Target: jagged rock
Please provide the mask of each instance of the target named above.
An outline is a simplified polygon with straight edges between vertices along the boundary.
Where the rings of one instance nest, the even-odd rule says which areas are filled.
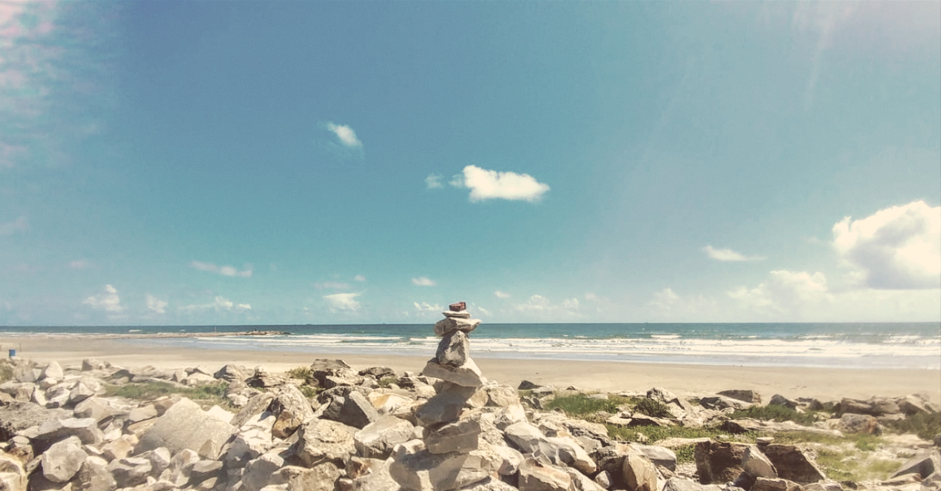
[[[379,418],[379,414],[366,397],[359,392],[354,391],[344,398],[335,398],[323,415],[324,418],[334,420],[353,427],[362,429],[367,425]]]
[[[459,367],[465,364],[469,356],[469,342],[466,334],[461,331],[453,331],[442,338],[438,345],[436,355],[436,359],[439,364],[448,366]]]
[[[647,459],[657,466],[661,466],[671,471],[676,470],[677,461],[677,457],[674,451],[661,446],[643,445],[631,445],[641,451]]]
[[[745,451],[743,456],[741,465],[745,473],[754,478],[776,478],[777,474],[776,470],[769,459],[755,446],[748,446]]]
[[[877,435],[881,434],[881,427],[877,419],[871,415],[863,414],[846,413],[842,415],[837,426],[840,431],[847,433],[858,433],[870,435]]]
[[[73,413],[77,418],[94,418],[99,428],[103,428],[114,419],[115,411],[112,407],[96,397],[92,397],[83,401],[75,406]]]
[[[927,396],[919,394],[911,394],[900,398],[896,401],[901,412],[909,416],[921,413],[928,414],[935,412]]]
[[[719,410],[731,408],[734,409],[744,409],[751,405],[734,398],[718,395],[716,396],[711,396],[700,398],[700,405],[708,409],[714,409]]]
[[[206,413],[196,403],[184,398],[169,408],[164,415],[157,418],[153,426],[144,433],[135,449],[135,454],[165,446],[173,453],[186,449],[197,451],[209,441],[219,450],[236,430],[233,426],[222,421]]]
[[[667,480],[662,491],[702,491],[706,488],[697,482],[682,478],[677,477],[673,477]]]
[[[632,447],[623,460],[622,469],[623,478],[628,489],[634,491],[657,491],[657,470],[653,463],[640,451]]]
[[[15,457],[0,451],[0,490],[5,491],[26,491],[27,487],[27,475],[22,465]]]
[[[582,473],[574,469],[568,468],[567,467],[562,469],[567,472],[572,479],[572,484],[575,491],[605,491],[606,488],[603,487]]]
[[[284,465],[284,459],[277,454],[267,453],[247,463],[242,478],[242,484],[247,491],[259,491],[266,486],[284,484],[284,479],[278,472]]]
[[[749,491],[803,491],[803,488],[798,484],[787,479],[758,477],[753,485],[749,489]]]
[[[161,479],[170,482],[176,487],[180,488],[187,484],[191,479],[192,470],[200,459],[196,451],[185,449],[176,454],[171,458],[170,465],[161,475]]]
[[[315,418],[304,423],[295,434],[297,440],[293,447],[295,455],[307,466],[312,466],[323,461],[343,462],[356,452],[353,436],[355,432],[355,428],[333,421]]]
[[[372,378],[378,381],[387,378],[398,378],[395,372],[392,368],[386,367],[370,367],[365,369],[364,369],[357,372],[360,376]]]
[[[223,470],[223,464],[221,461],[211,460],[201,460],[193,464],[190,474],[191,482],[198,483],[210,478],[215,477],[221,474]]]
[[[127,421],[131,424],[151,419],[158,417],[157,409],[151,404],[146,405],[135,408],[130,411],[127,416]]]
[[[816,483],[810,483],[803,487],[805,491],[843,491],[843,488],[839,482],[831,481],[820,481]]]
[[[704,484],[725,483],[732,481],[740,475],[743,471],[741,464],[748,445],[728,442],[714,442],[710,440],[696,444],[694,458],[700,483]]]
[[[314,417],[314,413],[309,401],[298,388],[289,384],[278,388],[273,399],[267,409],[277,418],[271,433],[278,438],[286,438],[293,434],[304,421]]]
[[[451,422],[457,420],[466,402],[477,390],[473,387],[468,387],[447,383],[443,387],[435,396],[431,398],[416,412],[416,416],[420,424],[424,426],[432,426],[438,424]]]
[[[227,364],[212,375],[216,378],[230,382],[238,381],[243,382],[248,379],[247,368],[241,365]]]
[[[77,487],[78,491],[112,491],[117,488],[117,483],[111,473],[107,468],[108,463],[104,458],[93,456],[88,456],[77,474],[74,483],[73,488]]]
[[[172,456],[166,447],[161,447],[140,455],[138,457],[145,457],[149,459],[151,464],[151,473],[154,475],[159,475],[170,466]]]
[[[341,477],[341,470],[335,465],[331,463],[324,463],[309,469],[295,466],[287,466],[282,468],[278,473],[280,476],[280,480],[286,483],[289,490],[318,491],[334,491],[337,479]]]
[[[255,395],[245,404],[230,422],[233,427],[240,428],[247,422],[255,418],[260,414],[266,411],[275,397],[275,394],[271,392],[262,392]]]
[[[62,483],[70,481],[81,468],[88,456],[82,448],[82,444],[77,437],[71,437],[54,444],[42,454],[42,476],[53,482]]]
[[[55,361],[51,361],[43,370],[39,378],[39,380],[45,379],[49,378],[57,380],[62,380],[64,376],[64,372],[59,363]]]
[[[812,483],[826,478],[825,474],[795,446],[770,444],[764,447],[762,451],[768,458],[774,466],[778,473],[778,477],[800,483]]]
[[[103,370],[109,367],[107,363],[100,360],[90,358],[88,359],[84,359],[82,362],[81,370],[84,371]]]
[[[472,358],[468,357],[463,365],[459,366],[442,365],[435,359],[429,360],[422,372],[424,376],[437,378],[447,382],[465,387],[479,388],[484,384],[485,380],[476,364]]]
[[[394,460],[390,467],[390,474],[403,490],[428,491],[448,491],[461,488],[486,479],[500,464],[484,453],[476,450],[469,453],[433,454],[427,451],[420,440],[414,440],[403,444],[397,445],[393,453]]]
[[[536,427],[526,421],[522,421],[506,427],[504,431],[506,438],[520,450],[525,453],[531,453],[538,449],[539,443],[546,440],[545,435]]]
[[[249,460],[255,459],[269,450],[273,444],[273,436],[271,432],[275,419],[272,414],[266,411],[254,416],[243,424],[231,442],[227,446],[223,459],[229,466],[237,466],[242,465]],[[202,457],[208,459],[213,459],[215,448],[205,451],[202,447],[196,452]]]
[[[466,452],[476,449],[478,445],[478,437],[482,430],[479,415],[476,417],[465,417],[458,420],[433,429],[426,430],[424,440],[428,452],[435,454],[443,454],[453,452]]]
[[[786,407],[790,409],[796,409],[800,404],[796,401],[779,394],[773,395],[767,405],[774,405]]]
[[[449,316],[437,322],[434,327],[434,331],[437,336],[444,336],[456,330],[462,331],[466,334],[471,332],[477,328],[481,322],[479,319],[475,319],[463,317]]]
[[[373,391],[366,396],[375,409],[376,408],[380,415],[385,414],[393,414],[397,415],[400,409],[406,408],[406,410],[410,408],[415,404],[414,400],[398,394],[390,393],[382,393],[378,391]]]
[[[500,461],[497,473],[503,476],[515,476],[519,470],[519,466],[524,459],[524,456],[517,450],[505,445],[496,445],[491,448],[498,457],[499,457]]]
[[[110,461],[126,457],[132,452],[134,447],[138,442],[138,438],[133,435],[123,435],[101,447],[103,457]]]
[[[927,478],[936,472],[941,471],[941,457],[937,452],[933,452],[917,456],[902,464],[897,471],[892,474],[889,478],[895,478],[907,474],[916,473],[923,479]]]
[[[488,397],[487,406],[500,407],[506,407],[514,404],[518,404],[520,401],[518,391],[509,386],[501,384],[493,384],[485,387]]]
[[[355,477],[352,483],[352,491],[400,491],[400,486],[392,477],[389,471],[392,459],[388,459],[379,463],[378,465],[370,468],[368,473]]]
[[[133,457],[129,457],[112,461],[108,464],[107,468],[111,473],[119,488],[130,487],[145,483],[151,471],[151,465],[149,459]]]
[[[30,402],[13,402],[6,406],[0,406],[0,441],[6,441],[12,438],[17,432],[31,427],[38,426],[45,422],[67,418],[71,415],[70,411],[55,409],[47,409]]]
[[[560,468],[542,463],[532,458],[527,458],[519,465],[519,485],[518,487],[520,491],[569,491],[573,484],[571,476],[564,470]]]
[[[39,426],[38,434],[32,439],[42,444],[47,445],[72,436],[78,437],[83,444],[98,445],[103,439],[103,434],[97,426],[97,420],[90,418],[66,418],[66,419],[46,421]]]
[[[288,379],[283,376],[271,374],[266,370],[260,367],[255,369],[253,376],[246,380],[246,384],[250,387],[259,388],[270,388],[288,384]]]
[[[732,390],[728,390],[717,392],[718,395],[727,397],[751,404],[761,404],[761,398],[759,393],[753,390],[747,389],[734,389]]]
[[[390,415],[384,415],[364,427],[353,435],[355,449],[360,456],[369,458],[384,459],[389,457],[395,445],[409,441],[414,433],[414,426],[409,422]]]

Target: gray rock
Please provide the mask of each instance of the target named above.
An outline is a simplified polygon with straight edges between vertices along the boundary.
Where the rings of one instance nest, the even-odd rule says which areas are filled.
[[[117,488],[117,483],[111,473],[107,468],[107,461],[99,457],[89,456],[85,461],[78,473],[73,484],[73,489],[77,487],[78,491],[112,491]]]
[[[933,452],[920,455],[913,458],[901,465],[898,470],[889,477],[894,478],[907,474],[913,473],[918,474],[923,480],[941,469],[941,457],[938,456],[938,452]]]
[[[467,357],[465,364],[458,366],[442,365],[435,359],[429,360],[422,372],[424,376],[437,378],[447,382],[465,387],[479,388],[486,382],[480,370],[472,358]]]
[[[776,478],[770,478],[758,477],[748,491],[803,491],[803,488],[798,484],[786,479]]]
[[[82,444],[96,445],[102,442],[103,438],[103,434],[97,426],[97,421],[92,418],[69,418],[65,419],[45,421],[39,428],[38,433],[33,440],[46,445],[73,436],[78,437]]]
[[[120,488],[136,486],[145,483],[152,469],[149,459],[132,457],[115,460],[108,464],[107,468],[111,473],[117,484]]]
[[[341,475],[341,470],[335,465],[331,463],[324,463],[309,469],[293,466],[284,467],[279,471],[280,479],[286,483],[289,490],[320,491],[334,491],[337,481]]]
[[[514,445],[521,451],[525,453],[531,453],[539,448],[539,443],[546,441],[546,436],[536,427],[525,421],[521,421],[505,428],[504,432],[508,441]]]
[[[190,481],[193,483],[198,483],[210,478],[220,476],[223,470],[223,464],[221,461],[211,460],[202,460],[193,464],[190,473]]]
[[[394,452],[394,460],[390,467],[390,475],[404,490],[437,491],[448,491],[461,488],[487,479],[489,475],[497,470],[499,463],[490,459],[490,455],[476,450],[466,454],[457,453],[447,454],[433,454],[427,451],[419,439],[407,443],[398,445]]]
[[[676,470],[677,460],[675,452],[665,447],[648,445],[631,445],[636,448],[655,465],[663,467],[671,471]]]
[[[59,363],[55,361],[51,361],[43,370],[38,380],[41,380],[49,378],[57,380],[62,380],[64,376],[64,372]]]
[[[700,405],[708,409],[712,409],[719,410],[731,408],[734,409],[744,409],[751,405],[734,398],[718,395],[716,396],[711,396],[700,398]]]
[[[69,418],[71,414],[70,411],[59,409],[47,409],[31,402],[13,402],[5,406],[0,405],[0,441],[8,441],[18,432],[35,426],[39,426],[45,422]]]
[[[732,390],[727,390],[718,392],[718,395],[724,396],[751,404],[761,404],[761,398],[759,393],[753,390],[739,389],[734,389]]]
[[[92,397],[83,401],[75,406],[73,413],[77,418],[94,418],[99,428],[105,428],[114,418],[116,411],[112,407],[96,397]]]
[[[355,477],[352,486],[352,491],[400,491],[400,486],[392,477],[389,471],[391,463],[391,458],[370,469],[368,473]]]
[[[863,414],[844,413],[841,417],[837,427],[841,431],[847,433],[855,433],[871,435],[877,435],[881,434],[881,426],[876,418],[870,415]]]
[[[434,331],[437,336],[444,336],[456,330],[459,330],[465,333],[469,333],[476,329],[481,322],[479,319],[475,319],[458,317],[447,317],[435,323]]]
[[[72,437],[54,444],[42,454],[41,461],[43,477],[51,481],[57,483],[64,483],[70,481],[80,469],[88,456],[81,448],[81,442],[76,437]]]
[[[424,442],[429,453],[442,454],[453,452],[466,452],[476,449],[478,445],[478,437],[482,431],[479,414],[474,417],[466,417],[433,429],[425,430]]]
[[[248,369],[244,366],[240,365],[228,364],[213,374],[214,378],[224,380],[230,382],[238,381],[243,382],[248,379]]]
[[[768,458],[774,466],[778,473],[778,477],[799,483],[812,483],[825,479],[826,475],[809,459],[805,456],[801,450],[793,446],[772,444],[764,447],[762,451]]]
[[[414,426],[408,421],[389,415],[383,415],[355,433],[353,436],[355,449],[360,456],[368,458],[385,459],[390,456],[394,447],[398,444],[411,440],[414,433]]]
[[[622,474],[628,489],[635,491],[658,491],[657,482],[658,475],[657,470],[653,463],[639,450],[632,448],[624,458],[622,466]]]
[[[453,331],[442,338],[437,348],[436,359],[439,364],[448,366],[459,367],[465,364],[469,356],[469,342],[466,334],[461,331]]]
[[[288,379],[283,376],[271,374],[266,370],[260,367],[255,369],[253,376],[246,380],[246,384],[250,387],[259,388],[270,388],[280,386],[288,383]]]
[[[150,404],[132,409],[128,414],[127,419],[128,423],[132,424],[158,417],[157,409],[151,404]]]
[[[560,468],[542,463],[532,458],[527,458],[520,464],[519,473],[519,485],[518,487],[520,491],[569,491],[573,485],[572,479],[568,472]]]
[[[697,443],[694,452],[694,458],[700,483],[705,484],[722,484],[733,481],[743,472],[741,464],[748,445],[728,442],[719,443],[711,441]]]
[[[372,378],[378,381],[387,378],[398,378],[394,370],[388,367],[371,367],[366,369],[358,371],[358,375]]]
[[[666,481],[663,491],[703,491],[704,486],[694,481],[677,477],[673,477]]]
[[[353,437],[355,428],[333,421],[315,418],[302,425],[295,434],[297,439],[293,447],[294,454],[308,467],[312,466],[324,461],[329,461],[337,463],[341,463],[349,459],[356,451]]]
[[[161,475],[161,479],[169,481],[177,488],[181,488],[187,484],[191,479],[191,471],[200,460],[197,452],[189,449],[185,449],[171,457],[170,465]]]
[[[135,449],[135,454],[161,447],[167,447],[173,454],[185,449],[199,451],[207,442],[211,442],[219,450],[236,430],[233,426],[218,419],[206,413],[196,403],[184,398],[168,409],[164,415],[159,417],[151,428],[144,433]]]
[[[428,400],[416,413],[416,417],[420,424],[424,426],[429,426],[456,421],[459,417],[466,402],[473,396],[476,391],[475,387],[465,387],[453,384],[447,383],[442,388],[436,395]]]
[[[777,474],[776,470],[769,459],[755,446],[749,446],[745,451],[742,460],[742,467],[745,473],[754,478],[776,478]]]
[[[248,462],[242,477],[242,483],[246,491],[259,491],[266,486],[284,484],[285,480],[279,473],[280,469],[284,466],[284,459],[277,454],[269,453]]]
[[[169,451],[166,447],[161,447],[146,453],[146,457],[150,460],[151,466],[151,473],[156,476],[158,476],[171,465],[171,457],[172,457]],[[145,456],[143,453],[141,457]]]
[[[103,370],[109,367],[109,364],[100,360],[90,358],[82,360],[82,365],[81,370],[84,371]]]
[[[796,409],[800,404],[796,401],[788,398],[779,394],[774,394],[768,403],[768,405],[774,405],[786,407],[792,409]]]
[[[272,429],[272,434],[279,438],[287,438],[292,435],[303,422],[314,417],[314,413],[310,403],[300,390],[293,385],[288,384],[278,388],[267,410],[277,418]]]
[[[333,410],[338,406],[333,403],[324,414],[325,418],[331,419],[353,427],[362,429],[367,425],[379,418],[379,413],[366,398],[359,392],[353,391],[345,398],[333,401],[339,405],[340,411]]]
[[[241,428],[247,422],[251,420],[267,410],[270,406],[275,397],[274,393],[268,392],[262,392],[253,396],[249,400],[232,419],[229,423],[236,428]]]
[[[138,441],[137,437],[133,435],[123,435],[101,447],[103,457],[110,461],[117,459],[124,458],[130,455]]]

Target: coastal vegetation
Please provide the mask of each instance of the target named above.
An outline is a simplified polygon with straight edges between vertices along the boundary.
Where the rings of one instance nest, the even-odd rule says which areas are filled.
[[[141,401],[152,401],[164,396],[178,395],[192,400],[203,406],[219,405],[225,407],[230,406],[229,401],[224,397],[229,384],[225,382],[219,382],[188,387],[161,381],[149,381],[138,383],[133,382],[117,385],[105,385],[105,396],[110,397],[121,397]]]

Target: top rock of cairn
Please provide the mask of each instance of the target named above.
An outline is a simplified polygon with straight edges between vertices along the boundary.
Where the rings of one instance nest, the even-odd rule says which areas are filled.
[[[472,319],[470,314],[466,309],[466,302],[461,301],[449,305],[449,310],[441,313],[446,317],[437,322],[434,327],[435,334],[441,338],[455,331],[460,331],[466,334],[472,332],[482,322],[478,319]]]

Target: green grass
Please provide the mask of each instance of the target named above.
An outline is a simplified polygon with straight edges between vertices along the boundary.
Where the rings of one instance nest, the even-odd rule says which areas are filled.
[[[113,397],[123,397],[129,399],[143,401],[151,401],[164,396],[179,394],[203,405],[212,405],[229,406],[228,400],[224,397],[228,384],[224,382],[200,385],[195,387],[179,387],[169,383],[152,381],[144,383],[131,383],[119,385],[106,385],[106,396]]]
[[[790,421],[803,425],[809,426],[818,420],[814,412],[800,413],[794,410],[784,406],[774,405],[767,406],[754,406],[743,409],[736,409],[730,416],[731,419],[740,419],[749,418],[761,420],[771,420],[779,422]]]
[[[291,378],[303,380],[305,384],[312,385],[316,385],[316,380],[313,376],[313,371],[311,367],[297,367],[286,371],[287,375]]]
[[[545,405],[545,410],[550,411],[558,408],[570,416],[586,416],[601,411],[609,413],[614,413],[619,411],[618,407],[630,401],[626,398],[617,396],[609,396],[608,399],[598,399],[592,398],[584,394],[576,394],[572,395],[564,395],[555,397]]]
[[[932,440],[934,436],[941,433],[941,413],[928,414],[920,413],[908,417],[903,420],[895,421],[887,423],[887,426],[897,433],[912,433],[925,440]]]
[[[646,398],[641,400],[634,406],[634,410],[648,416],[659,418],[668,418],[672,417],[672,413],[669,410],[668,406],[654,399],[649,399]]]
[[[838,450],[822,448],[817,450],[817,457],[816,462],[828,477],[835,480],[843,480],[860,481],[874,479],[882,479],[886,478],[899,467],[900,463],[896,461],[880,459],[864,459],[855,452],[846,452]]]
[[[318,389],[309,385],[303,385],[298,388],[304,396],[309,399],[316,397],[319,392]]]
[[[847,443],[852,443],[855,448],[862,451],[871,451],[877,449],[879,445],[885,443],[885,440],[877,436],[872,435],[854,434],[847,434],[842,438],[834,435],[798,431],[794,432],[779,432],[772,435],[774,439],[774,443],[785,444],[817,443],[827,445],[841,445]]]
[[[12,380],[13,376],[13,370],[12,366],[6,363],[2,363],[4,364],[0,364],[0,384],[7,381]]]
[[[397,377],[388,376],[388,377],[381,378],[381,379],[377,381],[379,387],[383,388],[387,388],[398,380]]]

